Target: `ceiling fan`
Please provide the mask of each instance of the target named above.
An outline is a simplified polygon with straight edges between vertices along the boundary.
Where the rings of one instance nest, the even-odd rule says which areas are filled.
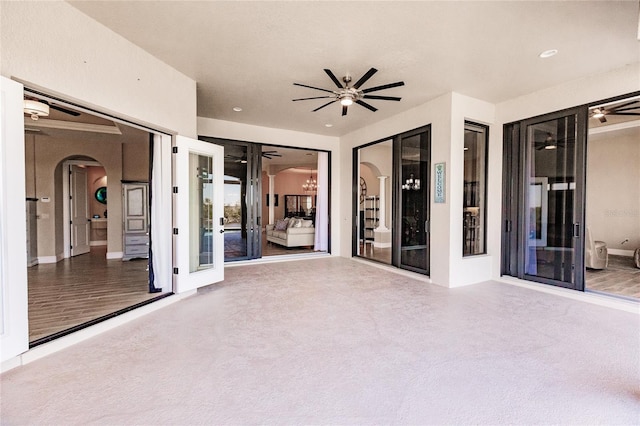
[[[640,116],[640,99],[636,99],[618,105],[614,105],[606,108],[603,106],[592,109],[590,117],[598,119],[602,123],[607,122],[606,115],[617,115]]]
[[[564,148],[566,144],[564,139],[557,140],[550,132],[547,132],[546,137],[541,140],[539,139],[534,141],[534,145],[536,150],[554,150],[558,148]]]
[[[35,97],[25,96],[24,99],[24,113],[30,115],[33,120],[38,120],[39,117],[45,117],[49,115],[49,110],[52,109],[56,110],[75,117],[80,116],[80,112],[75,111],[68,109],[49,101],[41,99]]]
[[[243,163],[243,164],[247,162],[247,157],[245,152],[241,155],[225,154],[225,158],[231,160],[235,162]],[[271,159],[274,157],[282,157],[282,154],[280,154],[275,150],[271,150],[267,151],[262,151],[261,156],[267,159]]]
[[[312,111],[315,112],[335,102],[340,102],[342,106],[342,116],[347,115],[348,106],[356,103],[374,112],[378,109],[361,99],[400,101],[400,97],[369,95],[368,93],[405,85],[403,81],[373,87],[361,90],[360,87],[376,73],[377,69],[371,67],[357,82],[350,86],[352,80],[350,75],[343,76],[341,83],[330,69],[324,69],[325,72],[338,88],[338,90],[331,90],[298,83],[293,83],[294,85],[330,93],[331,95],[304,98],[292,99],[296,101],[318,99],[333,99]]]
[[[268,151],[262,151],[261,156],[268,159],[272,159],[274,157],[282,157],[282,155],[276,152],[278,151],[275,150],[272,150]]]

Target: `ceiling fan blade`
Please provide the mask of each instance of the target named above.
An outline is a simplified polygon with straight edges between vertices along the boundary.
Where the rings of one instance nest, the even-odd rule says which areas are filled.
[[[386,100],[395,101],[399,101],[402,99],[399,97],[382,96],[372,95],[364,95],[363,98],[369,99]]]
[[[312,112],[315,112],[333,103],[337,101],[337,99],[333,100],[313,110]]]
[[[369,104],[364,102],[361,100],[356,100],[355,102],[360,105],[374,112],[378,109]]]
[[[347,115],[348,107],[349,106],[343,105],[342,108],[342,116],[346,116]]]
[[[332,98],[334,97],[332,96],[321,96],[317,97],[311,97],[303,98],[293,99],[292,101],[312,100],[315,99]]]
[[[324,70],[331,79],[336,85],[338,88],[343,89],[343,86],[337,78],[332,72],[330,69],[324,69]]]
[[[70,110],[54,104],[49,104],[49,107],[56,110],[72,116],[80,116],[80,113],[76,111]]]
[[[331,93],[335,93],[331,90],[320,88],[315,87],[298,83],[293,83],[294,85],[304,87],[313,89],[327,92]]]
[[[353,88],[357,89],[363,84],[377,72],[377,70],[378,69],[372,68],[360,78],[353,86]]]
[[[620,105],[615,106],[612,108],[608,109],[608,111],[617,111],[622,109],[626,107],[635,103],[640,102],[637,100],[632,100],[634,101],[627,102]]]
[[[640,112],[615,112],[614,115],[621,115],[636,116],[640,116]]]
[[[607,120],[605,116],[604,115],[598,118],[601,123],[603,123],[607,122]]]
[[[610,114],[616,114],[621,111],[623,112],[625,111],[629,111],[633,110],[640,109],[640,105],[636,105],[638,106],[632,106],[624,108],[615,108],[609,111]]]
[[[401,81],[400,82],[392,83],[374,87],[362,90],[363,93],[368,93],[370,92],[382,90],[394,87],[403,86],[405,82]]]

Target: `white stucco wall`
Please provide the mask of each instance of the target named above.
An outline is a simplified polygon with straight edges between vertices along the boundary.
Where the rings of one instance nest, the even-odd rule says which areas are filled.
[[[12,2],[2,1],[0,5],[0,23],[1,75],[24,82],[26,87],[32,87],[91,108],[152,127],[190,137],[196,137],[196,82],[192,80],[63,1],[39,2],[28,1]]]

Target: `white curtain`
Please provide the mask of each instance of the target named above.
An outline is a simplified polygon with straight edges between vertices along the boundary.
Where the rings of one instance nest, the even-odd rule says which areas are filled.
[[[328,251],[329,215],[328,207],[329,203],[329,190],[328,186],[329,178],[328,174],[329,170],[328,152],[318,152],[317,178],[318,184],[316,207],[315,228],[314,251]]]
[[[171,136],[162,134],[154,134],[152,174],[150,183],[151,201],[150,213],[151,219],[151,265],[153,269],[154,283],[155,289],[160,289],[164,292],[172,291],[172,205],[171,190],[172,186],[171,161]]]

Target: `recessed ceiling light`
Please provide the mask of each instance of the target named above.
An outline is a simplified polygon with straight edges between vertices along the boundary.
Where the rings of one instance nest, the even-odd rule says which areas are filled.
[[[324,127],[329,127],[327,128],[333,127],[333,124],[328,123],[324,125],[326,126]]]
[[[555,49],[551,49],[541,52],[539,55],[540,58],[548,58],[553,56],[557,54],[559,50]]]
[[[235,107],[233,107],[233,111],[237,112],[241,112],[242,110],[242,108],[237,106]]]

